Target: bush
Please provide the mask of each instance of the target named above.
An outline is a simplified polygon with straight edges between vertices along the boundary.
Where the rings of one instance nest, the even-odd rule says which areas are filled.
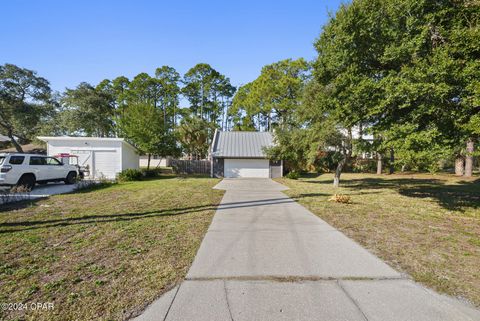
[[[160,177],[162,173],[162,169],[158,168],[155,168],[151,169],[142,169],[142,171],[143,177],[148,178],[153,178]]]
[[[126,169],[124,170],[118,174],[117,179],[124,182],[127,181],[138,181],[142,179],[143,175],[142,171],[138,169]]]
[[[299,172],[295,171],[292,171],[286,174],[286,178],[291,179],[298,179],[300,176]]]
[[[351,166],[352,168],[352,172],[359,173],[369,173],[376,172],[377,161],[374,159],[365,159],[357,158],[355,159],[354,159]]]

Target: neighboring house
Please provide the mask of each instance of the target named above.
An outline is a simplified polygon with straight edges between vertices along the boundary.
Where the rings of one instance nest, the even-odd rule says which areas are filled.
[[[171,162],[171,157],[164,158],[157,156],[151,156],[150,163],[150,167],[169,167]],[[141,156],[140,157],[140,167],[147,167],[148,165],[148,157],[147,155],[143,155]]]
[[[78,165],[89,168],[89,178],[98,178],[115,179],[116,175],[123,170],[128,169],[139,169],[139,157],[137,149],[122,138],[77,137],[70,137],[39,137],[37,138],[47,143],[47,154],[53,156],[63,154],[69,154],[78,156]]]
[[[267,132],[245,132],[235,131],[231,132],[215,131],[214,138],[211,147],[211,152],[210,157],[212,164],[211,177],[224,177],[228,178],[245,177],[272,178],[281,177],[283,173],[283,161],[271,161],[265,156],[264,148],[273,146],[273,137],[271,133]]]

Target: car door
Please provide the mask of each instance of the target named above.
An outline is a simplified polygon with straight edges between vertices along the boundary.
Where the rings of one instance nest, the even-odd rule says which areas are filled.
[[[47,179],[49,180],[62,179],[66,177],[68,173],[65,173],[65,168],[61,162],[57,159],[53,157],[47,157],[45,158],[46,162],[46,174],[48,177]]]
[[[44,156],[30,156],[29,163],[28,171],[34,173],[35,176],[37,181],[49,180],[48,175],[46,168],[46,160]]]

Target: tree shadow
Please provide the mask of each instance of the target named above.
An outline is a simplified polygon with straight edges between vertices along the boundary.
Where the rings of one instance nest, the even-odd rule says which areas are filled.
[[[287,197],[249,201],[233,202],[218,204],[210,204],[197,206],[178,208],[165,209],[161,210],[129,213],[97,214],[79,216],[55,219],[6,222],[0,223],[0,234],[4,234],[44,228],[53,228],[85,224],[95,224],[113,222],[129,221],[157,217],[164,217],[182,215],[209,210],[222,210],[258,206],[262,206],[289,203],[293,203],[295,201]]]
[[[455,185],[447,185],[443,184],[418,186],[400,187],[397,191],[402,195],[418,198],[430,198],[436,200],[437,203],[444,208],[451,210],[464,211],[467,209],[475,209],[480,208],[480,180],[467,182],[467,181],[460,182]]]
[[[419,198],[429,198],[434,200],[445,209],[463,211],[470,209],[480,208],[480,179],[472,181],[460,181],[453,184],[444,179],[434,178],[383,178],[381,177],[375,178],[367,177],[369,178],[342,179],[342,188],[358,191],[369,191],[364,193],[373,193],[372,190],[389,189],[397,191],[400,194],[408,197]],[[314,183],[331,184],[329,180]]]

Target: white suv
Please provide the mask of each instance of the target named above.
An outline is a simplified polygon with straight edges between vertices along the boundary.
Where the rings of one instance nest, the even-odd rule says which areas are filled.
[[[54,181],[63,181],[67,184],[71,184],[75,183],[78,173],[77,167],[73,165],[64,164],[54,157],[45,156],[36,154],[30,154],[10,153],[0,154],[0,185],[13,186],[22,186],[32,190],[36,183],[42,184]]]

